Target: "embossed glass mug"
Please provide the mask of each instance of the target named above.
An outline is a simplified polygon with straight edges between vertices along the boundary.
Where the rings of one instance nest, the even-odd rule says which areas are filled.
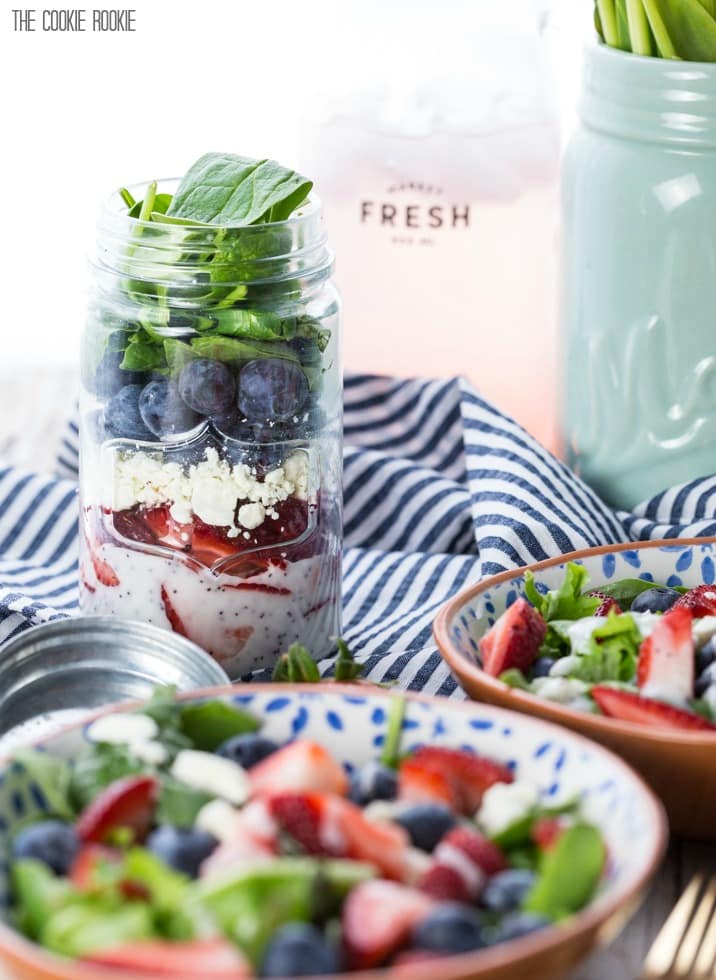
[[[563,178],[561,435],[567,461],[611,504],[628,508],[670,486],[716,472],[716,65],[643,58],[594,44],[586,53],[580,122],[567,153]]]

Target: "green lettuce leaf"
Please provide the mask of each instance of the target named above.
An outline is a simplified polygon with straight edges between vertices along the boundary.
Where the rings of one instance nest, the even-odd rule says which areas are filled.
[[[257,731],[260,723],[253,715],[221,699],[212,699],[200,703],[181,706],[179,713],[179,722],[182,733],[190,740],[194,748],[212,753],[226,740],[234,736]]]
[[[580,655],[578,665],[571,671],[569,676],[591,684],[596,684],[608,681],[629,682],[633,680],[635,675],[641,641],[641,635],[632,617],[628,614],[618,614],[612,611],[601,626],[594,630],[590,639],[590,650],[588,654]]]
[[[571,562],[567,566],[563,583],[557,590],[552,590],[543,595],[537,590],[534,577],[531,571],[526,571],[524,591],[527,598],[547,622],[560,619],[571,620],[592,615],[602,601],[597,597],[583,595],[583,589],[588,580],[588,573],[584,566]]]

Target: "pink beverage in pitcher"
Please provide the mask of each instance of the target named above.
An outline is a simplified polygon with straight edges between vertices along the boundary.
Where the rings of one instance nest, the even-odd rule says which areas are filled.
[[[558,111],[535,12],[517,0],[501,4],[468,4],[452,0],[438,22],[427,4],[417,3],[408,13],[398,1],[393,20],[381,11],[380,56],[370,60],[370,77],[353,81],[351,92],[317,100],[304,133],[304,167],[315,174],[337,258],[337,277],[344,299],[346,368],[405,376],[468,376],[481,394],[514,417],[550,448],[554,448],[556,331],[556,231],[559,142]],[[400,46],[393,43],[398,31],[407,32]]]

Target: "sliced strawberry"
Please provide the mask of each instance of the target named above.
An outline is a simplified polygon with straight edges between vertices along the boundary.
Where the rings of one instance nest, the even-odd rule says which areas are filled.
[[[270,795],[293,791],[335,793],[339,795],[347,795],[349,781],[342,767],[324,747],[308,740],[298,740],[287,745],[250,769],[251,790],[253,794]]]
[[[269,798],[268,804],[271,813],[283,831],[288,833],[309,854],[320,854],[347,858],[372,864],[386,877],[399,880],[410,875],[409,839],[403,828],[393,823],[368,820],[359,806],[347,800],[330,794],[308,793],[283,793]]]
[[[109,587],[116,587],[120,585],[120,581],[118,576],[110,564],[104,559],[100,557],[95,549],[90,546],[90,555],[95,574],[98,581],[103,585]]]
[[[378,966],[404,946],[413,928],[431,913],[436,903],[433,898],[416,889],[384,880],[369,880],[354,887],[343,905],[342,930],[349,969],[370,969]]]
[[[561,835],[564,829],[562,822],[556,817],[541,817],[536,821],[531,829],[530,834],[532,840],[542,852],[551,849]]]
[[[512,668],[527,670],[537,657],[539,649],[546,635],[547,626],[539,612],[525,599],[521,597],[514,602],[500,617],[480,641],[480,649],[484,671],[489,675],[497,677],[506,670]]]
[[[456,850],[466,857],[488,877],[505,870],[508,866],[504,855],[499,847],[474,828],[467,826],[461,826],[449,831],[438,845],[435,852],[436,860],[447,860],[448,849]]]
[[[253,972],[238,948],[223,938],[213,938],[183,942],[156,940],[139,941],[95,952],[82,958],[84,962],[117,968],[123,968],[134,973],[161,976],[222,978],[222,980],[243,980],[252,976]]]
[[[604,686],[596,686],[591,689],[592,696],[604,714],[610,717],[658,728],[701,731],[716,731],[716,726],[700,715],[680,709],[661,701],[640,696],[630,692]]]
[[[122,828],[128,828],[133,831],[135,840],[142,840],[152,824],[159,787],[158,781],[152,776],[139,775],[123,778],[115,781],[104,790],[87,806],[78,819],[76,826],[77,835],[83,842],[104,843],[114,831]]]
[[[162,584],[160,592],[162,604],[168,621],[173,631],[184,637],[188,637],[189,635],[183,620],[177,611],[169,591],[166,585]]]
[[[612,597],[598,590],[594,590],[588,593],[591,597],[599,598],[601,600],[600,604],[596,609],[593,615],[597,617],[607,617],[612,611],[620,615],[623,611],[618,602]]]
[[[103,885],[103,870],[106,871],[108,866],[119,864],[122,858],[121,852],[100,844],[87,844],[79,850],[71,868],[69,877],[73,885],[81,891],[91,891]]]
[[[115,530],[122,536],[136,542],[148,544],[157,544],[158,537],[137,509],[132,508],[121,511],[113,512],[112,518]]]
[[[640,648],[637,672],[637,681],[639,688],[648,688],[647,694],[651,691],[659,691],[684,701],[694,695],[694,646],[692,636],[692,614],[686,607],[678,607],[678,603],[660,618],[650,636],[643,641]]]
[[[426,872],[419,881],[419,889],[436,899],[443,901],[449,901],[466,902],[470,901],[470,893],[462,875],[454,868],[449,865],[436,862]]]
[[[514,777],[508,768],[487,758],[462,750],[430,746],[422,746],[410,757],[413,763],[435,773],[439,773],[450,782],[457,797],[457,807],[472,817],[480,805],[485,791],[498,782],[512,783]]]
[[[270,812],[283,831],[287,833],[298,843],[305,853],[312,855],[329,854],[336,856],[345,856],[347,845],[340,834],[335,840],[324,839],[326,816],[326,797],[318,794],[294,793],[283,793],[269,798],[268,803]]]
[[[165,505],[142,511],[141,517],[144,523],[157,541],[167,547],[182,551],[186,551],[191,547],[194,530],[194,524],[183,524],[175,520],[171,515],[169,507]]]
[[[209,566],[224,558],[231,557],[241,550],[242,541],[238,538],[234,539],[228,539],[225,530],[206,524],[195,516],[194,523],[191,554],[194,558]]]
[[[692,589],[680,597],[671,608],[673,610],[681,608],[689,610],[694,618],[698,618],[716,615],[716,586],[708,585],[704,584]]]
[[[444,803],[452,809],[459,808],[460,796],[447,775],[439,770],[425,765],[415,759],[409,758],[402,761],[399,768],[399,776],[398,799],[402,802],[434,802]]]

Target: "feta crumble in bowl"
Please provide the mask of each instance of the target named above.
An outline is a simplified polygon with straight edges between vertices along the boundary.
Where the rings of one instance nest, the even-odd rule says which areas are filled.
[[[620,928],[635,909],[663,855],[667,831],[662,810],[652,793],[623,762],[598,745],[546,723],[497,708],[331,683],[318,686],[262,685],[212,689],[179,697],[162,688],[147,705],[123,705],[20,752],[0,775],[0,845],[9,858],[0,865],[0,957],[11,974],[29,980],[89,980],[160,975],[248,980],[254,976],[312,975],[378,977],[402,973],[446,980],[510,980],[517,975],[546,980],[569,970]]]
[[[436,619],[434,630],[442,655],[469,696],[558,722],[605,744],[639,769],[664,802],[674,832],[702,839],[716,840],[716,584],[716,538],[631,543],[585,550],[489,578],[446,603]]]

